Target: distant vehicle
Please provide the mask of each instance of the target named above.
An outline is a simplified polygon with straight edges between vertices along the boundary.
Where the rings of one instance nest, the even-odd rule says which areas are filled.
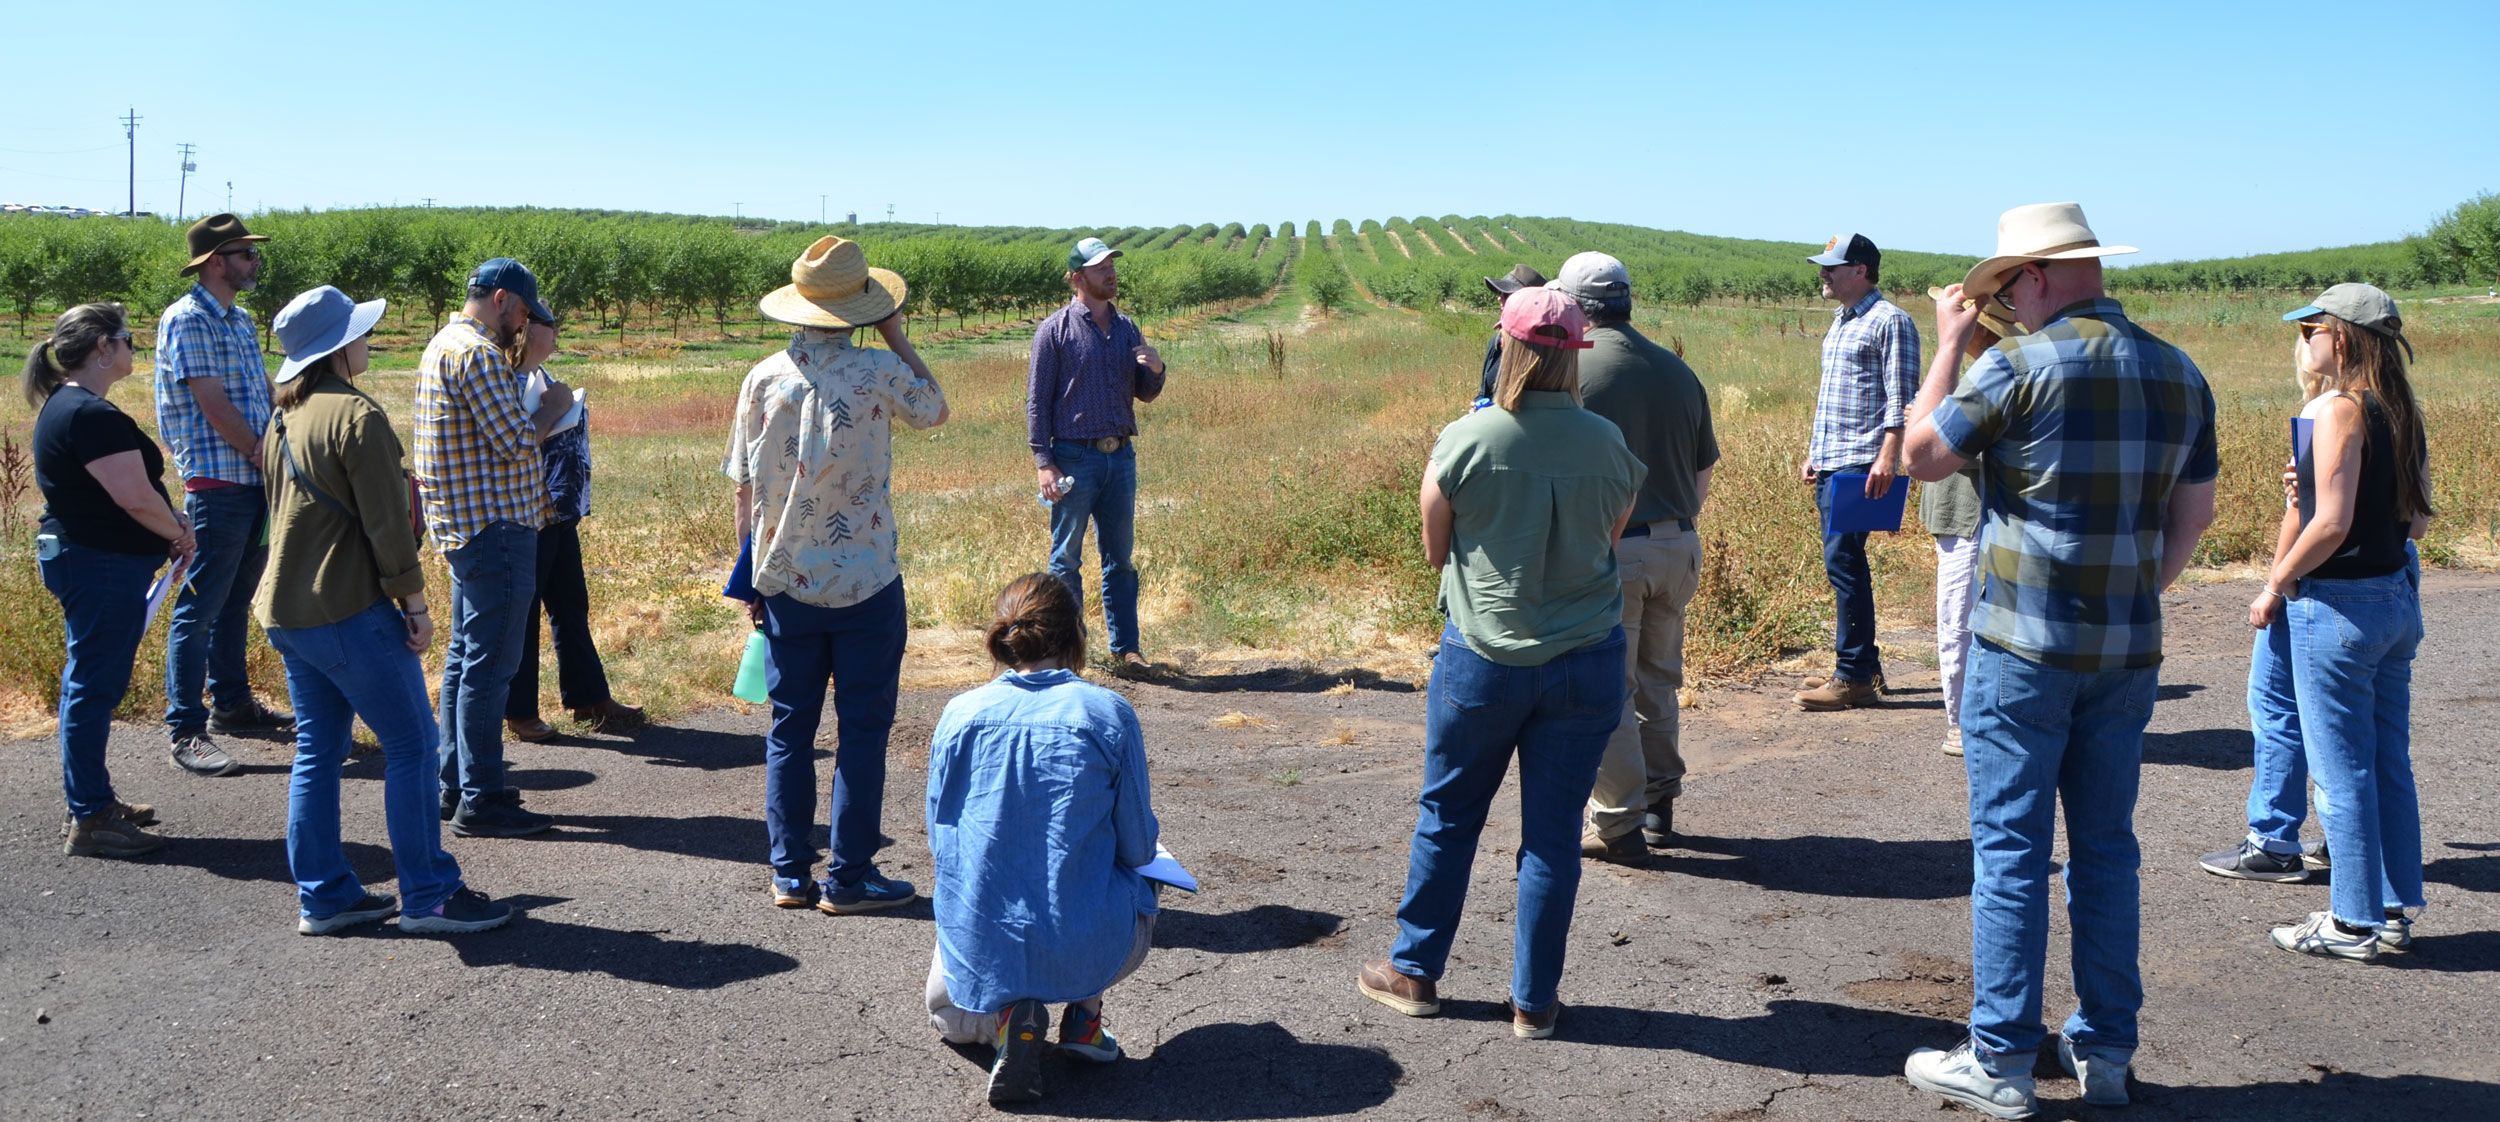
[[[11,202],[0,202],[0,214],[18,214],[25,213],[30,209],[25,206]]]
[[[84,218],[90,216],[91,212],[85,208],[72,206],[55,206],[50,208],[50,213],[57,215],[74,218]]]

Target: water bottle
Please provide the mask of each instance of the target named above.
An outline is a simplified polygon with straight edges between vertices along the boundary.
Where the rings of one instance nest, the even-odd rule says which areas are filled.
[[[733,696],[744,701],[761,704],[769,701],[768,684],[771,663],[768,639],[762,630],[751,630],[736,676],[732,691]]]

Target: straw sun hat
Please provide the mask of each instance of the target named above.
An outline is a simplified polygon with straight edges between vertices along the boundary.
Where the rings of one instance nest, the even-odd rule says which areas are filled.
[[[1963,283],[1964,297],[1984,303],[1997,292],[2007,274],[2022,264],[2037,261],[2081,259],[2138,252],[2133,246],[2102,246],[2084,220],[2084,214],[2075,202],[2024,205],[2007,211],[2000,217],[1997,253],[1970,269]]]
[[[2019,322],[2010,318],[2002,307],[1990,302],[1977,301],[1965,296],[1962,301],[1963,307],[1975,309],[1978,313],[1978,328],[1965,348],[1966,357],[1975,358],[2002,338],[2016,336],[2028,333]],[[1926,291],[1930,299],[1942,303],[1947,289],[1941,287],[1931,287]]]
[[[869,267],[858,244],[829,234],[815,242],[791,266],[792,283],[768,294],[758,304],[763,315],[777,321],[798,326],[842,329],[871,325],[888,317],[901,306],[908,290],[903,278],[891,270]]]

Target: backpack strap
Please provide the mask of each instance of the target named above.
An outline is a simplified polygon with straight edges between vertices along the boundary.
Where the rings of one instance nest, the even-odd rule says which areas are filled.
[[[352,523],[361,522],[356,513],[312,483],[307,474],[302,471],[291,454],[283,413],[273,411],[272,422],[277,439],[277,448],[289,479],[293,484],[302,488],[316,500]]]

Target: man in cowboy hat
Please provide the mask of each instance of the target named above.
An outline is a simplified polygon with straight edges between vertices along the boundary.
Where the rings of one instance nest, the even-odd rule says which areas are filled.
[[[2058,1054],[2091,1105],[2123,1105],[2143,995],[2139,971],[2139,847],[2132,825],[2144,729],[2154,704],[2162,645],[2160,594],[2186,566],[2211,516],[2218,463],[2212,395],[2187,355],[2133,323],[2105,292],[2100,257],[2135,250],[2099,244],[2076,203],[2019,206],[2000,218],[1998,249],[1937,301],[1941,349],[1912,408],[1905,449],[1908,471],[1922,481],[1942,480],[1982,454],[1981,590],[1962,712],[1973,848],[1974,1003],[1967,1038],[1950,1052],[1919,1049],[1904,1069],[1912,1084],[2005,1118],[2028,1117],[2033,1107],[2032,1061],[2046,1039],[2041,1013],[2054,817],[2064,802],[2072,969],[2079,1007],[2058,1033]],[[2029,330],[1990,347],[1957,380],[1958,361],[1991,301]]]
[[[1028,438],[1044,502],[1050,503],[1051,549],[1049,569],[1083,600],[1082,551],[1088,522],[1093,526],[1103,577],[1102,599],[1109,646],[1117,671],[1144,671],[1137,617],[1138,574],[1131,560],[1136,487],[1134,402],[1151,402],[1164,390],[1166,367],[1157,349],[1146,343],[1134,322],[1113,306],[1119,284],[1114,260],[1122,255],[1097,238],[1081,239],[1068,254],[1066,279],[1075,297],[1036,328],[1031,354],[1028,393]]]
[[[423,492],[426,525],[446,559],[451,580],[446,606],[448,636],[440,694],[442,814],[461,836],[516,837],[545,830],[553,819],[525,809],[505,778],[503,750],[504,713],[534,590],[537,534],[552,516],[539,455],[540,443],[571,409],[570,387],[552,382],[534,414],[524,405],[523,382],[510,363],[531,320],[555,321],[531,272],[514,259],[499,257],[483,262],[468,276],[465,304],[430,341],[421,358],[414,396],[416,478]]]
[[[1865,497],[1882,498],[1895,483],[1904,414],[1917,389],[1920,366],[1920,340],[1914,321],[1879,292],[1880,250],[1862,234],[1843,234],[1807,261],[1819,265],[1822,295],[1838,304],[1821,348],[1822,373],[1808,452],[1800,479],[1817,485],[1817,502],[1827,515],[1835,501],[1828,480],[1837,473],[1865,474]],[[1795,704],[1808,711],[1832,711],[1879,703],[1883,675],[1876,637],[1873,584],[1865,550],[1866,532],[1823,534],[1827,577],[1836,597],[1835,660],[1832,674],[1793,696]]]
[[[200,546],[172,610],[166,649],[166,725],[173,764],[198,775],[221,776],[238,767],[208,736],[208,732],[289,731],[293,718],[253,697],[246,675],[245,649],[249,612],[266,563],[268,518],[260,438],[271,414],[271,390],[252,316],[237,304],[239,293],[256,288],[262,267],[260,243],[267,242],[230,213],[203,218],[186,231],[190,259],[180,274],[197,277],[194,287],[160,316],[154,389],[159,430],[184,481],[186,513]],[[201,704],[204,683],[210,703]]]
[[[844,914],[901,906],[917,897],[914,885],[882,876],[872,862],[883,841],[881,816],[889,741],[908,626],[890,490],[893,423],[928,429],[949,416],[943,392],[907,338],[898,312],[908,291],[899,274],[868,266],[858,244],[829,235],[816,241],[791,267],[792,282],[760,300],[763,315],[796,328],[789,347],[754,366],[738,393],[724,471],[735,485],[736,525],[753,574],[749,616],[770,645],[772,722],[766,739],[765,808],[775,905]],[[831,801],[831,856],[822,882],[811,883],[816,786],[814,747],[829,682],[839,723]],[[854,345],[854,330],[872,325],[885,344],[883,351]]]
[[[1541,273],[1525,263],[1520,263],[1503,276],[1482,278],[1496,300],[1497,319],[1500,307],[1513,295],[1525,289],[1545,287],[1549,282]],[[1487,401],[1491,399],[1499,365],[1502,333],[1497,327],[1488,340],[1477,400]]]

